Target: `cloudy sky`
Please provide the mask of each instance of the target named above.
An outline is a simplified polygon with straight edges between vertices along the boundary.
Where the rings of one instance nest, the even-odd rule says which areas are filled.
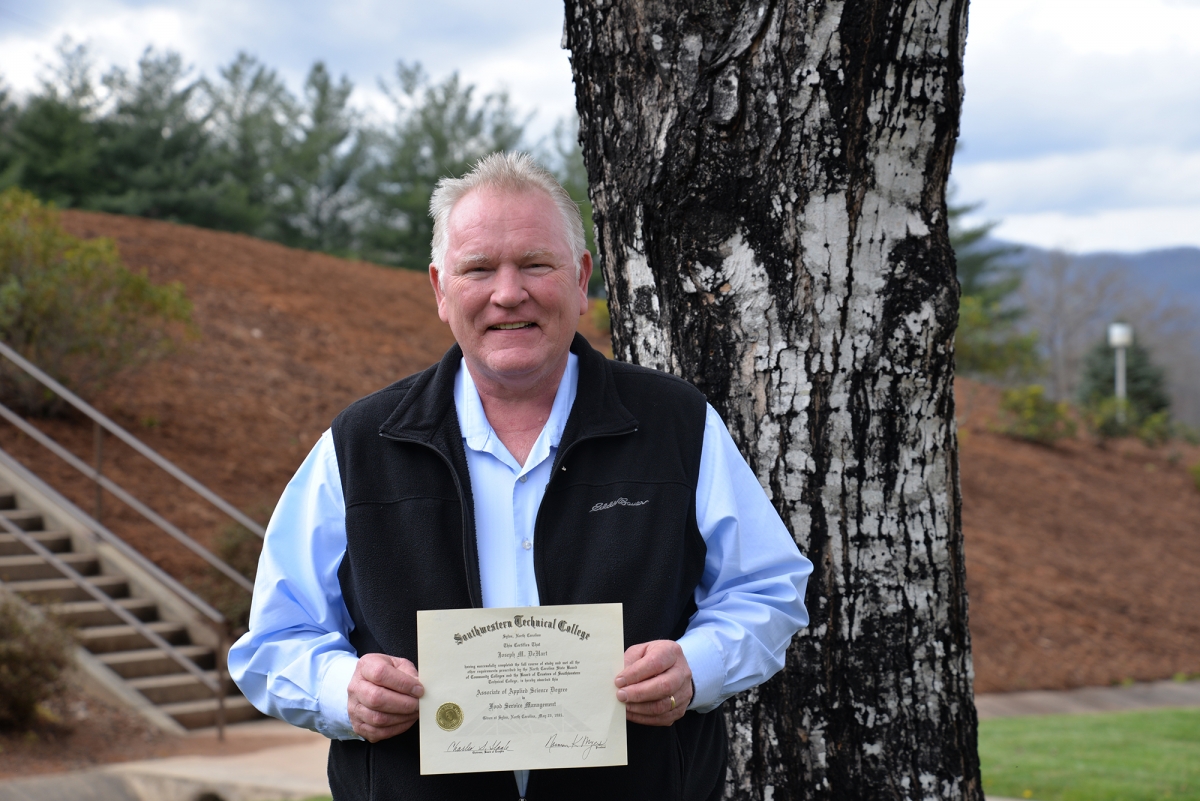
[[[967,95],[954,181],[959,202],[983,202],[979,217],[999,221],[998,235],[1015,241],[1082,252],[1109,249],[1130,251],[1200,243],[1200,0],[972,0],[966,71]],[[398,59],[421,61],[436,79],[458,68],[466,80],[486,89],[506,88],[518,108],[537,111],[531,130],[542,135],[574,108],[567,54],[561,50],[562,0],[441,0],[345,0],[337,4],[301,0],[0,0],[0,76],[17,91],[32,88],[64,35],[89,44],[98,64],[132,67],[145,45],[178,50],[198,72],[212,74],[244,49],[276,68],[297,89],[312,62],[322,58],[336,74],[347,74],[359,89],[358,100],[365,108],[380,102],[376,79],[391,74]]]

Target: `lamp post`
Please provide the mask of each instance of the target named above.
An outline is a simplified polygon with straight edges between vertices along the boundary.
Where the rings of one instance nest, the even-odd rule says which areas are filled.
[[[1109,344],[1115,351],[1115,394],[1118,402],[1117,407],[1117,418],[1119,423],[1124,425],[1127,394],[1126,381],[1126,350],[1132,343],[1133,335],[1131,326],[1124,323],[1117,322],[1109,325],[1108,330],[1108,338]]]

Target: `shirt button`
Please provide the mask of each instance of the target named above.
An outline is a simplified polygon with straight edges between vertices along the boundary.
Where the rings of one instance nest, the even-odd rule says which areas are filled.
[[[527,474],[524,474],[518,477],[520,478],[518,479],[521,483],[525,483],[527,479]]]
[[[525,550],[530,550],[532,547],[532,543],[529,539],[524,539],[522,545]]]

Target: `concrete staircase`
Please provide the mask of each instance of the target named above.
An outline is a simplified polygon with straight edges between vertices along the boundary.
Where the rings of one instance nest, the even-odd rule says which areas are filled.
[[[91,690],[131,706],[160,727],[177,733],[216,725],[218,705],[212,691],[132,626],[125,624],[115,614],[10,533],[0,530],[0,592],[20,599],[71,630],[79,644],[75,659]],[[88,518],[0,451],[0,513],[83,576],[214,678],[222,641],[217,631],[132,554],[101,540],[86,525]],[[227,724],[263,717],[228,680],[223,714]]]

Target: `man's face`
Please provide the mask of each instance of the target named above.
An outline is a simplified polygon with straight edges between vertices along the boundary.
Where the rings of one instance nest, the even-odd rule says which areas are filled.
[[[577,277],[567,236],[554,200],[540,190],[518,193],[481,189],[470,192],[454,206],[447,224],[447,248],[441,286],[437,265],[430,265],[430,275],[438,305],[439,317],[450,326],[477,381],[484,378],[516,392],[533,386],[562,368],[580,316],[587,311],[586,287],[591,273],[591,256],[585,254]]]

